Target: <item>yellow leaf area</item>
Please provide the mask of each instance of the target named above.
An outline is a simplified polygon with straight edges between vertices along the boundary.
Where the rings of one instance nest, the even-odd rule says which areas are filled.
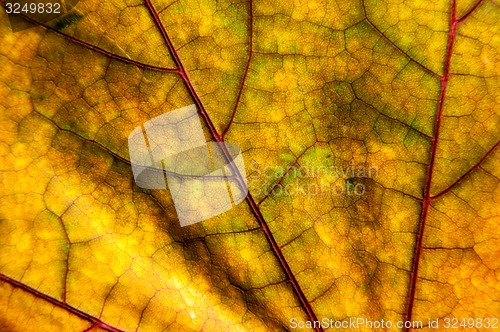
[[[411,1],[407,0],[303,1],[254,0],[244,1],[182,0],[164,1],[81,0],[71,11],[43,25],[26,17],[32,28],[13,33],[3,4],[0,14],[0,331],[278,331],[311,328],[302,322],[329,319],[339,322],[362,317],[373,321],[423,321],[422,330],[431,330],[428,319],[439,319],[441,331],[446,318],[492,318],[500,315],[500,155],[498,151],[500,108],[500,7],[495,0],[459,0]],[[180,227],[169,190],[143,190],[134,183],[127,143],[128,135],[137,127],[158,115],[196,103],[207,139],[239,144],[245,161],[249,191],[246,201],[225,213],[194,225]],[[314,326],[317,331],[338,329],[330,326]],[[367,325],[355,330],[372,330]]]

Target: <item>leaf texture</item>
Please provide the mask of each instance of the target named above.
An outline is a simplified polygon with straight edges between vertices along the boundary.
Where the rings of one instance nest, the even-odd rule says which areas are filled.
[[[363,317],[373,320],[418,321],[456,317],[494,317],[500,313],[499,118],[500,6],[493,0],[384,1],[380,0],[336,1],[163,1],[81,0],[70,12],[43,25],[25,16],[32,28],[12,34],[5,9],[0,10],[0,130],[0,329],[7,331],[197,331],[289,331],[291,320],[345,319]],[[241,147],[248,171],[249,191],[246,201],[230,211],[193,226],[181,228],[168,190],[144,190],[134,184],[126,140],[131,130],[162,113],[195,103],[208,140],[235,142]],[[364,188],[362,195],[348,193],[355,188]]]

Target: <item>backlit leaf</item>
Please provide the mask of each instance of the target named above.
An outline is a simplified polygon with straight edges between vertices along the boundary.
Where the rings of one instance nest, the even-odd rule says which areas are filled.
[[[293,323],[326,318],[341,321],[356,319],[423,322],[438,319],[442,330],[446,318],[492,318],[500,314],[499,118],[500,6],[495,0],[386,1],[380,0],[332,1],[165,1],[81,0],[70,11],[45,24],[24,16],[29,28],[13,33],[5,9],[0,9],[0,331],[100,331],[260,331],[293,329]],[[180,227],[169,190],[143,190],[134,183],[127,143],[128,135],[137,127],[159,115],[192,104],[197,106],[207,140],[233,142],[241,148],[247,171],[248,199],[229,211],[195,225]]]

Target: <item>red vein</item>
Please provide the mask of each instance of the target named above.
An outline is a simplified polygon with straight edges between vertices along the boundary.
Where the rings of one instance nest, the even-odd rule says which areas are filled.
[[[58,219],[64,232],[66,239],[68,247],[65,260],[66,264],[65,263],[64,282],[63,280],[62,298],[63,302],[66,302],[67,290],[67,283],[69,271],[69,262],[71,250],[71,244],[72,244],[70,239],[65,225],[63,219],[62,221],[62,216],[66,213],[69,208],[69,207],[58,218]]]
[[[461,23],[463,21],[470,15],[480,6],[483,1],[484,0],[479,0],[468,12],[459,19],[458,18],[458,23]]]
[[[0,281],[7,283],[16,288],[22,289],[24,291],[44,300],[77,316],[92,323],[92,327],[98,327],[107,331],[115,332],[119,332],[123,331],[106,323],[105,323],[99,319],[64,302],[62,302],[46,294],[41,292],[34,288],[28,286],[10,277],[0,273]]]
[[[86,138],[68,129],[65,129],[60,126],[53,120],[42,113],[38,111],[34,110],[34,112],[40,116],[54,126],[58,131],[65,132],[75,137],[83,142],[91,144],[104,151],[111,156],[116,159],[128,165],[133,165],[129,160],[125,158],[94,140]],[[214,175],[198,175],[182,174],[171,171],[166,170],[157,168],[152,166],[144,167],[144,170],[160,172],[177,178],[199,178],[201,177],[205,179],[209,178],[212,179],[234,179],[235,176],[226,175],[222,176]],[[147,136],[144,136],[148,145]]]
[[[153,17],[155,23],[159,29],[161,33],[163,38],[167,44],[170,51],[178,68],[179,73],[195,101],[195,102],[199,109],[215,139],[219,142],[221,142],[221,138],[212,122],[207,113],[199,97],[195,91],[179,57],[176,50],[173,45],[159,17],[150,0],[145,0],[146,6]]]
[[[480,159],[480,161],[473,166],[465,173],[458,179],[446,189],[439,193],[431,197],[432,200],[436,199],[445,194],[449,192],[457,185],[462,181],[470,174],[475,170],[481,166],[482,164],[488,157],[496,148],[500,143],[500,142],[497,142],[491,149],[486,152],[484,156]]]
[[[458,21],[456,18],[456,0],[452,0],[452,6],[450,16],[450,24],[444,74],[441,79],[441,89],[438,110],[434,130],[434,136],[432,140],[431,155],[427,173],[427,177],[424,192],[424,198],[416,246],[413,263],[409,288],[409,298],[406,311],[406,321],[411,321],[412,317],[413,306],[415,298],[416,282],[417,282],[423,238],[429,207],[431,200],[431,187],[434,168],[437,151],[437,146],[439,139],[444,107],[444,102],[450,74],[450,65]],[[409,327],[404,330],[408,331]]]
[[[262,229],[271,247],[293,288],[296,295],[311,321],[318,321],[318,320],[311,306],[303,292],[285,258],[255,201],[250,193],[248,193],[246,199],[251,209]],[[218,133],[206,111],[197,93],[194,88],[182,63],[159,17],[150,0],[145,0],[146,5],[170,50],[175,62],[179,69],[179,73],[196,103],[216,142],[223,142],[223,136]],[[234,167],[234,163],[229,163],[229,165],[236,176],[241,189],[246,186],[237,168]],[[231,156],[223,144],[222,147],[226,159],[230,160]],[[315,331],[323,331],[322,327],[317,327]],[[248,8],[252,8],[250,0]],[[250,11],[249,15],[251,18],[252,14]]]
[[[86,48],[91,50],[102,54],[110,58],[123,62],[134,65],[141,68],[157,71],[179,73],[179,70],[174,68],[168,68],[150,65],[142,63],[132,59],[109,52],[103,49],[68,35],[62,32],[40,22],[34,20],[24,14],[15,14],[22,17],[27,21],[33,24],[60,35],[70,41],[78,44]],[[0,0],[0,4],[5,8],[5,4],[3,0]]]
[[[419,66],[420,67],[425,71],[430,74],[438,78],[442,79],[442,76],[436,73],[411,57],[408,53],[401,48],[385,35],[368,17],[365,4],[364,0],[362,1],[364,13],[364,17],[366,21],[381,37],[395,48],[404,55],[412,62]]]
[[[249,53],[245,69],[237,97],[230,120],[222,134],[222,139],[229,130],[233,122],[240,100],[245,83],[248,72],[250,65],[253,52],[253,4],[251,0],[249,2]]]

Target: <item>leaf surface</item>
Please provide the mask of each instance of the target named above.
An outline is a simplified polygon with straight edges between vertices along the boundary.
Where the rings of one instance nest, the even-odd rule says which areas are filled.
[[[449,317],[492,317],[500,312],[499,115],[500,8],[495,1],[327,1],[309,2],[253,1],[81,1],[65,16],[43,25],[26,18],[33,28],[12,34],[5,10],[0,10],[0,87],[2,131],[0,149],[0,329],[8,331],[40,330],[241,331],[289,330],[291,317],[299,320],[366,318],[386,321],[442,319]],[[235,142],[242,148],[248,175],[250,193],[246,201],[230,211],[196,225],[180,228],[169,191],[141,189],[134,184],[126,139],[133,129],[162,113],[196,103],[208,140]]]

